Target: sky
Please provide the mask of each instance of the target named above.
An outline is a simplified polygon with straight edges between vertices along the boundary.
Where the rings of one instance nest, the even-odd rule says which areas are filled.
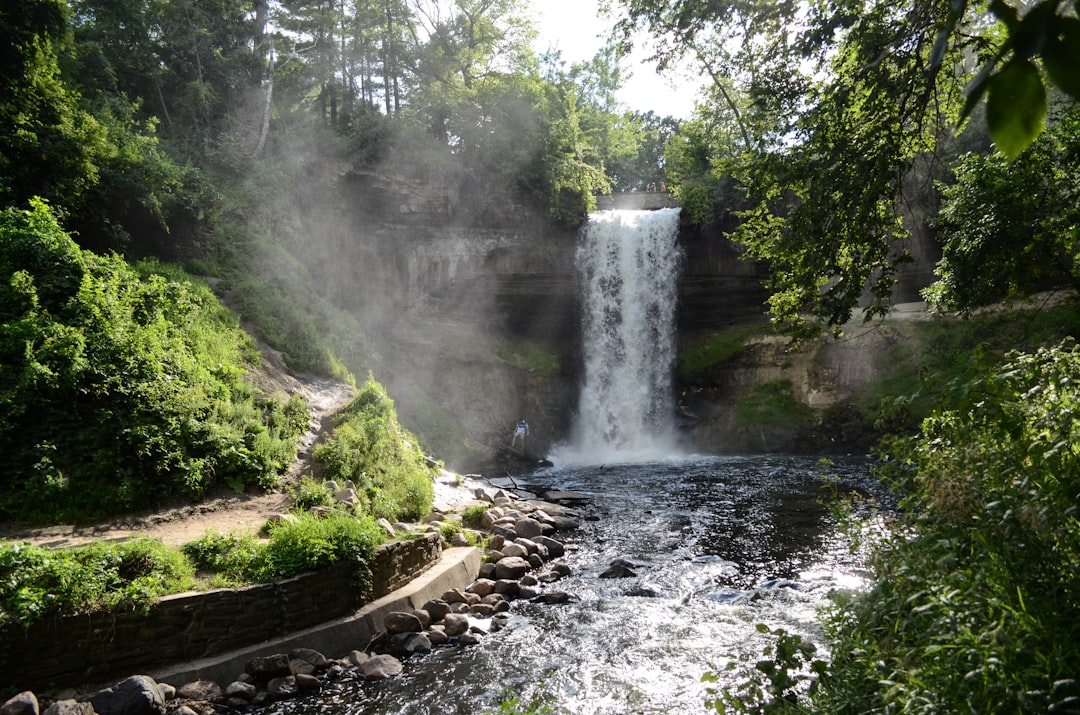
[[[599,18],[597,9],[600,0],[534,0],[531,7],[539,34],[534,48],[541,52],[550,48],[560,50],[564,59],[569,63],[591,59],[601,47],[613,21]],[[680,80],[673,87],[673,80],[658,76],[654,65],[646,61],[647,52],[635,48],[635,53],[623,61],[623,67],[632,74],[618,97],[629,109],[644,112],[653,111],[662,116],[672,116],[682,119],[689,118],[693,110],[697,83],[689,79]]]

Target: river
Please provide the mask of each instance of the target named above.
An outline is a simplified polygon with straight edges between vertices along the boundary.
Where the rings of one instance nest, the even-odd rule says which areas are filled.
[[[316,697],[279,703],[261,711],[267,715],[474,714],[497,711],[502,696],[512,691],[525,701],[541,697],[555,714],[704,713],[703,672],[723,669],[731,660],[753,662],[769,641],[755,630],[759,622],[821,642],[820,610],[834,589],[859,589],[865,584],[860,555],[851,553],[826,504],[830,493],[819,477],[835,476],[844,489],[872,493],[875,489],[864,459],[838,458],[825,467],[812,457],[755,456],[751,457],[691,457],[647,463],[584,467],[551,467],[528,476],[529,484],[587,494],[581,529],[563,536],[572,549],[563,560],[573,569],[573,575],[549,587],[573,594],[572,602],[555,606],[516,601],[507,627],[484,637],[479,646],[443,648],[407,663],[404,676],[380,683],[362,683],[351,675],[331,683]],[[624,559],[637,576],[615,579],[599,577],[615,559]]]

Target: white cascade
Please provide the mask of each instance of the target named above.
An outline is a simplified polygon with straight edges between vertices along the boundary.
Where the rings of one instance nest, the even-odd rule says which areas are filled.
[[[676,242],[680,208],[649,211],[614,210],[591,213],[577,257],[583,280],[583,327],[584,381],[571,442],[557,457],[565,462],[599,464],[655,460],[674,456],[677,451],[673,424],[675,413],[672,378],[675,349],[675,314],[678,276],[682,266],[682,253]]]

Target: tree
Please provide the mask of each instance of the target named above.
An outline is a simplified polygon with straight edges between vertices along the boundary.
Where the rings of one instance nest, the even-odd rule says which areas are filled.
[[[1019,157],[1011,162],[1000,154],[966,154],[955,169],[953,181],[942,188],[943,204],[934,222],[944,253],[937,269],[939,281],[925,292],[935,305],[944,309],[967,311],[1003,299],[1028,295],[1035,290],[1064,283],[1080,287],[1080,264],[1076,263],[1080,237],[1080,106],[1074,105],[1058,112],[1048,123],[1048,129]]]

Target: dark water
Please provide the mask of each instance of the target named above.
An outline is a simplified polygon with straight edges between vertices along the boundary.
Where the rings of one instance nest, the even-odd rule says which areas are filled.
[[[767,641],[755,631],[760,622],[819,640],[818,612],[832,589],[862,587],[860,561],[837,534],[828,508],[821,503],[830,493],[818,476],[835,475],[844,487],[874,491],[864,460],[840,459],[825,468],[812,458],[774,457],[707,457],[669,462],[608,467],[552,468],[529,476],[530,484],[582,492],[592,497],[579,531],[562,537],[573,549],[565,558],[575,575],[549,587],[574,594],[573,603],[554,606],[515,602],[508,627],[485,637],[479,646],[443,649],[407,663],[404,677],[378,684],[357,682],[352,676],[330,684],[320,697],[280,703],[262,711],[268,714],[468,714],[497,711],[501,695],[510,688],[524,700],[543,695],[555,713],[703,713],[702,672],[759,655]],[[638,577],[619,579],[598,578],[615,558],[631,561]]]

